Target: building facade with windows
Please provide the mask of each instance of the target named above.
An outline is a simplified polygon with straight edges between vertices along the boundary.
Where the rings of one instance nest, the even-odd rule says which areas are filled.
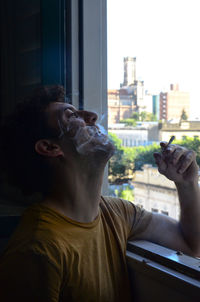
[[[134,180],[133,184],[134,186],[134,197],[135,195],[134,203],[144,208],[149,211],[155,212],[170,216],[175,219],[179,219],[180,210],[179,205],[178,197],[174,182],[169,180],[158,172],[157,168],[153,167],[150,165],[144,165],[142,171],[136,171]]]
[[[141,146],[145,146],[153,144],[155,142],[159,143],[159,135],[158,122],[137,122],[137,126],[135,127],[126,126],[125,124],[114,124],[109,126],[109,132],[116,134],[117,137],[122,140],[122,146],[129,147]]]
[[[160,119],[163,120],[173,120],[171,119],[179,120],[183,111],[183,109],[188,117],[190,116],[190,97],[188,92],[186,92],[180,91],[178,85],[171,84],[170,87],[170,91],[166,92],[161,92],[160,95]]]
[[[132,114],[136,109],[135,100],[133,93],[127,89],[122,89],[116,90],[118,89],[108,90],[108,125],[118,123],[122,120],[128,118],[130,118]]]
[[[187,137],[195,138],[199,138],[200,140],[200,121],[182,121],[179,123],[168,123],[166,122],[159,125],[159,132],[160,132],[159,136],[160,140],[169,141],[169,140],[173,134],[175,137],[175,139],[180,140],[184,139]]]
[[[124,86],[128,86],[132,84],[136,81],[136,57],[124,57],[124,81],[121,85],[122,87]]]

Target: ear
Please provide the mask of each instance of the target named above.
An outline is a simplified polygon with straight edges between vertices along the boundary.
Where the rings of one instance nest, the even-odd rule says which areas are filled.
[[[58,144],[53,143],[50,141],[46,139],[40,139],[42,140],[37,141],[35,145],[35,150],[38,154],[49,157],[54,157],[63,156],[64,158],[64,153],[61,148]]]

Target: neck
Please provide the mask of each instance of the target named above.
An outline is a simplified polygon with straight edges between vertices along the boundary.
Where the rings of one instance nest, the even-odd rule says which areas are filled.
[[[44,200],[44,204],[55,209],[59,212],[72,219],[81,222],[91,222],[97,217],[99,210],[99,205],[101,194],[101,190],[103,179],[105,164],[96,164],[91,160],[79,161],[72,161],[67,165],[67,169],[57,177],[57,181],[55,185],[51,194]]]

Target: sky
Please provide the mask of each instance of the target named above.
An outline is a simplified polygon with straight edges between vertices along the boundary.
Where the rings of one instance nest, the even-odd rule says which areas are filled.
[[[107,20],[108,36],[108,89],[117,89],[123,81],[123,57],[127,56],[136,57],[137,63],[137,69],[136,74],[137,78],[144,81],[145,89],[152,93],[158,93],[161,91],[168,90],[170,83],[178,83],[181,90],[190,92],[191,108],[190,118],[200,117],[200,98],[199,94],[200,88],[200,20],[199,16],[200,6],[200,0],[107,0],[107,10],[108,16]]]

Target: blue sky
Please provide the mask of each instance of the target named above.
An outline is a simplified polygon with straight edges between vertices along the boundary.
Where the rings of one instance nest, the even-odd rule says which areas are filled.
[[[199,94],[200,82],[200,44],[199,40],[200,32],[200,20],[199,16],[200,0],[107,0],[108,18],[107,22],[108,26],[108,88],[119,88],[120,84],[123,80],[123,56],[133,56],[137,58],[137,77],[144,80],[145,88],[151,92],[155,93],[169,88],[169,83],[179,83],[180,89],[184,91],[189,91],[191,98],[191,117],[200,116],[200,98]]]

